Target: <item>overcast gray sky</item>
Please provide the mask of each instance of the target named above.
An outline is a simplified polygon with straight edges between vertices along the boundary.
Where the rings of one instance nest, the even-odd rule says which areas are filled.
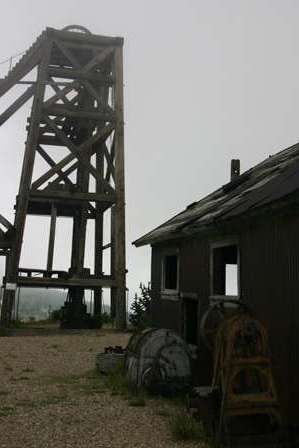
[[[289,0],[93,0],[52,0],[48,2],[37,0],[11,0],[1,4],[0,31],[0,62],[8,57],[28,48],[45,27],[61,28],[70,24],[80,24],[90,29],[93,33],[124,36],[126,144],[127,243],[128,284],[132,296],[140,281],[150,280],[150,248],[135,249],[131,245],[132,241],[178,212],[189,203],[199,199],[228,180],[230,158],[240,158],[242,171],[279,150],[299,141],[299,0]],[[27,111],[23,109],[0,129],[0,212],[12,220],[14,199],[17,192],[25,141],[25,123]],[[30,234],[26,232],[22,265],[43,267],[46,261],[41,242],[47,239],[48,221],[30,217],[33,223]],[[69,249],[65,245],[65,237],[71,228],[67,222],[59,231],[55,260],[57,269],[65,263]],[[7,64],[1,64],[0,76],[4,76],[8,68]],[[0,108],[5,107],[10,98],[2,98]],[[92,258],[87,252],[86,266]]]

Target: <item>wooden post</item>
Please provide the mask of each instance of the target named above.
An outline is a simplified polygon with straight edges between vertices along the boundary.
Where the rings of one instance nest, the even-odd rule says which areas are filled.
[[[95,268],[95,275],[98,279],[102,275],[103,267],[103,252],[102,248],[103,244],[103,214],[100,203],[96,201],[95,235],[94,263]],[[100,146],[96,153],[96,168],[99,175],[99,179],[103,179],[104,173],[104,161],[103,152]],[[94,315],[100,315],[102,311],[102,289],[94,289]],[[102,183],[98,180],[96,183],[96,193],[103,193]]]
[[[49,235],[48,253],[47,264],[47,272],[49,272],[53,270],[53,262],[54,252],[55,238],[56,228],[57,212],[57,208],[53,205],[52,204],[51,211],[50,234]]]
[[[21,289],[19,286],[18,290],[17,297],[16,315],[16,321],[20,320],[19,319],[19,311],[20,299],[20,295]]]
[[[114,205],[111,209],[111,247],[110,258],[111,274],[112,278],[115,278],[115,271],[116,273],[115,266],[116,255],[115,236],[115,207]],[[115,319],[116,315],[116,297],[117,289],[115,288],[111,288],[110,293],[110,315],[112,319]]]
[[[115,49],[115,74],[116,78],[115,93],[115,107],[117,119],[115,134],[115,184],[117,197],[115,207],[115,249],[117,255],[115,261],[115,277],[117,282],[116,301],[116,328],[121,330],[126,328],[126,263],[125,230],[125,184],[124,161],[124,121],[123,98],[123,61],[122,46]]]

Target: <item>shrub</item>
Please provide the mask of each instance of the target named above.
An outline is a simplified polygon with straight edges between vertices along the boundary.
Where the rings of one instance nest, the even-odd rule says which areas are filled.
[[[101,320],[102,324],[113,324],[113,319],[110,315],[109,313],[105,312],[103,312],[101,316]]]
[[[89,319],[89,328],[98,329],[102,327],[102,316],[101,314],[97,314],[93,316],[90,316]]]
[[[141,394],[139,395],[137,395],[129,400],[128,404],[132,407],[144,407],[146,404],[145,397]]]
[[[62,317],[62,313],[61,309],[56,309],[54,310],[49,312],[49,320],[55,322],[60,321]]]
[[[9,330],[7,328],[1,327],[0,328],[0,337],[4,337],[9,336]]]
[[[124,395],[128,394],[129,386],[129,385],[128,381],[124,373],[124,370],[123,365],[119,365],[119,366],[109,372],[105,378],[105,382],[106,386],[110,389],[113,395]]]
[[[18,329],[23,327],[24,325],[24,324],[21,320],[17,319],[19,320],[12,320],[11,323],[11,327],[15,329]]]
[[[150,325],[149,313],[151,301],[151,294],[150,283],[146,286],[141,283],[140,286],[140,293],[138,296],[137,292],[130,307],[130,311],[129,320],[133,327],[139,330],[145,328]]]
[[[203,428],[202,423],[194,419],[194,417],[186,411],[182,411],[177,413],[172,417],[170,421],[171,429],[172,434],[175,440],[180,441],[188,441],[192,440],[197,441],[206,442],[206,437],[205,432]]]

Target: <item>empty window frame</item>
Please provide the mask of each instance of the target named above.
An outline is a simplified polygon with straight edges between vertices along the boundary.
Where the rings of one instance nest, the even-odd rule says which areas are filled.
[[[162,264],[162,290],[165,291],[178,291],[178,255],[176,254],[168,254],[163,257]]]
[[[220,296],[238,298],[240,294],[239,287],[239,248],[237,243],[223,243],[218,245],[219,244],[212,245],[211,252],[211,296]]]

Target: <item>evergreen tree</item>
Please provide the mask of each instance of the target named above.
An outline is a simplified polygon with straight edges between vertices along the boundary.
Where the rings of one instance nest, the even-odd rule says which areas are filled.
[[[150,321],[149,316],[149,312],[151,300],[151,294],[150,283],[147,286],[141,283],[139,287],[140,289],[140,293],[138,296],[137,292],[130,307],[130,313],[129,318],[131,325],[137,329],[141,329],[145,328],[149,325]]]

